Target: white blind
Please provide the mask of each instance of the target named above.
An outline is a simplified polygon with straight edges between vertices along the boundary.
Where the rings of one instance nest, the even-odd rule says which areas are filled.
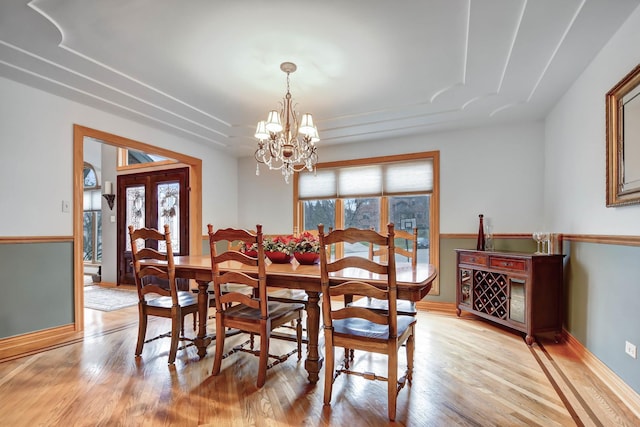
[[[414,161],[398,163],[392,163],[385,165],[384,182],[384,194],[392,194],[412,192],[431,192],[433,188],[433,164],[430,159],[429,161]]]
[[[380,165],[365,166],[342,168],[335,170],[338,175],[338,188],[337,193],[339,197],[368,196],[379,195],[383,180],[382,176],[383,170]]]
[[[433,189],[433,163],[431,159],[413,160],[404,162],[384,163],[373,165],[336,168],[318,169],[315,175],[311,172],[301,172],[298,181],[299,200],[322,199],[344,197],[358,197],[392,195],[411,193],[430,193]]]
[[[333,198],[337,197],[336,172],[334,169],[318,169],[315,174],[311,172],[301,172],[299,175],[298,185],[299,197],[301,199],[314,199]]]

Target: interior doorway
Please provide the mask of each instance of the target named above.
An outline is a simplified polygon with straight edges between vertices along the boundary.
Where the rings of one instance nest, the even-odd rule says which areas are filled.
[[[198,254],[202,252],[201,234],[202,230],[202,196],[201,192],[202,174],[202,160],[190,156],[105,132],[74,124],[74,184],[73,217],[74,259],[74,323],[75,331],[84,331],[84,281],[83,240],[83,195],[84,191],[83,178],[84,156],[84,138],[92,138],[114,147],[137,150],[151,154],[155,154],[176,160],[184,165],[187,172],[189,187],[187,228],[186,253]]]

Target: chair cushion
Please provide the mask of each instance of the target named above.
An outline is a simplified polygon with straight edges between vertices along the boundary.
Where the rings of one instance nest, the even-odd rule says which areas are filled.
[[[295,311],[304,309],[304,304],[290,303],[268,302],[268,308],[271,319],[276,320],[280,317]],[[242,304],[238,304],[226,310],[226,316],[247,319],[259,319],[261,315],[259,309],[255,309]]]
[[[388,311],[388,301],[374,298],[369,299],[365,297],[357,300],[350,304],[350,306],[368,308],[375,310],[382,311]],[[403,300],[397,299],[397,310],[398,314],[415,316],[417,312],[414,301]]]
[[[338,334],[351,335],[368,338],[372,338],[384,340],[389,339],[389,329],[388,325],[380,325],[364,319],[358,318],[348,318],[346,319],[334,320],[333,323],[334,333]],[[401,336],[410,326],[416,322],[416,318],[412,316],[398,316],[398,330],[397,335]]]
[[[178,304],[182,307],[197,305],[197,296],[190,292],[186,291],[178,291]],[[147,305],[156,307],[165,308],[171,308],[172,304],[172,298],[169,296],[163,296],[147,300]]]

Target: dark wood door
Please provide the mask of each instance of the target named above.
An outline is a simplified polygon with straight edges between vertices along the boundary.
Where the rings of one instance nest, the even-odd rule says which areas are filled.
[[[118,239],[117,243],[118,251],[118,284],[134,284],[133,271],[131,263],[131,250],[128,232],[128,226],[133,224],[134,228],[146,227],[155,228],[161,230],[165,223],[169,224],[171,232],[174,255],[189,255],[189,169],[185,168],[121,175],[117,179],[117,209]]]

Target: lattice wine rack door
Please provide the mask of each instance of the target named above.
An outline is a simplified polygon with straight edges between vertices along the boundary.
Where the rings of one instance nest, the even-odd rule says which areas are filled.
[[[473,290],[474,294],[473,303],[473,308],[478,311],[486,313],[501,319],[506,319],[507,315],[508,290],[507,288],[508,284],[507,279],[505,274],[480,271],[474,271],[474,283]]]

